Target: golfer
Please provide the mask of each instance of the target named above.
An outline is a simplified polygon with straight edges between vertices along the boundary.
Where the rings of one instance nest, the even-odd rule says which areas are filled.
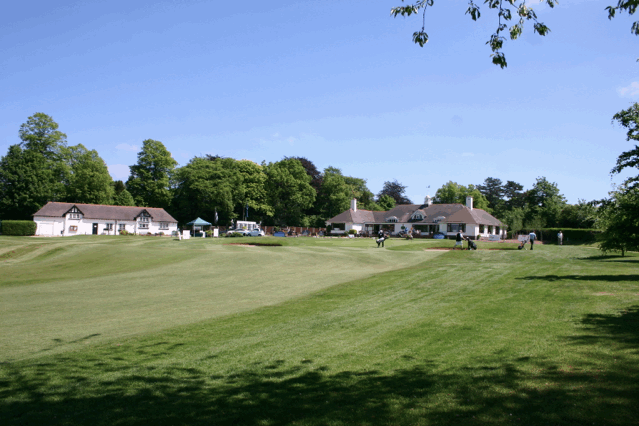
[[[537,237],[533,230],[531,231],[529,235],[529,239],[531,246],[530,250],[533,250],[533,246],[535,241]]]
[[[455,247],[459,247],[458,246],[463,250],[463,242],[464,238],[461,230],[459,230],[456,236],[456,242]]]

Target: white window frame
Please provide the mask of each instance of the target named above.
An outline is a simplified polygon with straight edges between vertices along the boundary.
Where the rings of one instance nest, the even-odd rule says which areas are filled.
[[[149,224],[147,223],[140,223],[139,225],[139,229],[149,229]]]

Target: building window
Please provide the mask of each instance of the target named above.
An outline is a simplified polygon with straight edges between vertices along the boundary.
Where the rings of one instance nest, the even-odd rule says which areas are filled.
[[[466,232],[466,224],[460,224],[450,223],[448,224],[447,225],[447,232],[457,232],[461,231],[462,232]]]
[[[78,220],[81,219],[81,214],[79,213],[69,213],[67,217],[68,217],[68,219]]]
[[[493,227],[494,226],[490,225],[488,227],[488,233],[492,235],[493,233]]]
[[[398,222],[398,218],[393,216],[393,217],[386,218],[386,222],[391,223],[396,223]]]
[[[497,226],[495,228],[495,232],[498,236],[500,233],[500,228],[501,227]]]
[[[104,230],[108,231],[112,231],[113,229],[113,223],[106,223],[105,226]]]
[[[160,222],[160,226],[159,229],[164,230],[168,230],[169,228],[169,224],[166,222]]]
[[[140,222],[142,222],[146,223],[150,222],[150,218],[148,217],[142,216],[144,217],[140,217]]]
[[[483,234],[485,231],[485,226],[481,224],[479,226],[479,232]]]
[[[120,224],[119,223],[118,228],[119,231],[126,230],[126,225],[124,224]]]
[[[332,229],[335,230],[345,230],[345,223],[333,223],[332,225]]]
[[[139,225],[139,229],[149,229],[149,224],[147,223],[140,223]]]
[[[77,226],[70,226],[69,229],[70,232],[76,232],[78,228]]]

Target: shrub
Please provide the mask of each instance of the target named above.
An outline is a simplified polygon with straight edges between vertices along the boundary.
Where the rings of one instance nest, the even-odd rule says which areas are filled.
[[[157,234],[160,236],[164,236],[165,235],[164,232],[161,231]]]
[[[32,221],[10,220],[3,220],[2,223],[2,230],[4,235],[15,236],[30,236],[35,235],[36,230],[37,226],[36,222]]]
[[[553,242],[557,242],[557,233],[561,230],[563,234],[563,244],[578,243],[586,243],[595,242],[601,231],[596,229],[582,229],[560,228],[543,228],[534,230],[539,240]],[[533,229],[525,229],[518,232],[525,235],[530,233]]]
[[[231,233],[227,233],[226,235],[227,239],[228,237],[232,238],[239,237],[243,237],[243,234],[242,234],[238,232],[233,232]]]
[[[123,229],[119,231],[119,235],[129,235],[129,232],[127,230]]]
[[[205,231],[206,236],[210,238],[211,237],[213,236],[213,232],[212,230],[209,230]]]
[[[356,235],[358,231],[354,229],[350,229],[348,232],[348,234]]]

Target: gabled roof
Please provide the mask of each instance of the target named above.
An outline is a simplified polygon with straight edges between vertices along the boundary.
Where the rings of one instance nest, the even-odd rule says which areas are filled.
[[[405,205],[397,205],[393,209],[384,212],[361,210],[354,211],[348,210],[327,221],[333,223],[356,223],[360,224],[377,223],[385,223],[387,218],[394,217],[398,218],[398,223],[430,224],[439,222],[448,223],[462,223],[501,226],[505,226],[503,223],[485,211],[480,209],[473,209],[461,204],[433,204],[429,206],[413,204],[407,204]],[[424,220],[411,220],[411,217],[416,210],[423,214]]]
[[[380,213],[366,210],[360,210],[354,211],[350,209],[343,212],[328,221],[339,223],[366,223],[375,222],[374,213]]]
[[[145,211],[150,215],[153,221],[177,223],[175,219],[162,208],[140,207],[101,205],[74,203],[49,202],[32,216],[49,217],[62,217],[75,206],[81,211],[85,219],[120,220],[133,221]]]

